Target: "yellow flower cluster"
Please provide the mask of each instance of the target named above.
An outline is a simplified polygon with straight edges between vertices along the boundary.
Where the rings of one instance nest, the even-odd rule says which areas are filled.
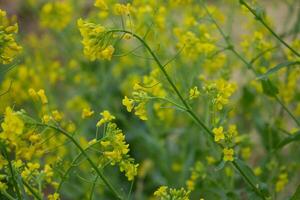
[[[40,134],[33,130],[27,130],[23,121],[21,117],[21,113],[15,112],[9,107],[7,107],[5,113],[4,121],[1,124],[2,132],[0,132],[0,138],[4,143],[8,145],[14,149],[16,159],[30,160],[35,157],[39,157],[43,155],[45,150],[45,145],[41,144],[42,138]]]
[[[15,57],[19,54],[22,48],[16,43],[15,39],[15,35],[18,31],[18,27],[17,23],[11,25],[7,16],[6,12],[0,9],[0,64],[8,64],[12,62]]]
[[[203,166],[202,162],[198,161],[194,164],[196,165],[191,169],[191,174],[190,178],[186,181],[186,186],[188,190],[189,191],[193,191],[195,188],[197,182],[201,175],[202,175],[204,170],[204,166]]]
[[[191,59],[195,59],[199,56],[201,55],[208,56],[213,53],[216,49],[216,47],[214,43],[214,41],[208,33],[202,37],[198,36],[194,32],[190,31],[185,32],[179,28],[174,29],[174,34],[178,37],[178,41],[177,48],[179,49],[183,49],[183,52],[186,57]]]
[[[236,85],[234,83],[230,83],[224,80],[224,79],[221,79],[214,81],[204,86],[204,88],[203,88],[211,99],[212,104],[218,109],[216,110],[222,110],[225,105],[228,104],[229,100],[229,99],[236,89]]]
[[[284,173],[279,174],[279,176],[276,182],[275,187],[276,192],[278,192],[282,191],[287,184],[288,182],[288,174],[286,172],[282,172]]]
[[[157,189],[154,193],[155,199],[158,200],[167,200],[172,199],[189,200],[189,196],[190,192],[185,190],[184,188],[177,189],[169,188],[166,186],[161,186],[161,187]]]
[[[126,108],[128,112],[132,112],[134,110],[135,115],[136,115],[142,120],[146,120],[148,119],[147,115],[146,106],[150,99],[157,98],[165,98],[167,94],[166,90],[164,89],[162,84],[160,82],[157,77],[160,71],[156,70],[152,70],[154,71],[151,71],[150,75],[146,76],[143,77],[142,83],[138,84],[139,83],[135,83],[134,88],[133,86],[132,98],[128,98],[126,95],[122,101],[122,103]],[[162,109],[163,103],[161,102],[155,102],[153,105],[155,111],[160,120],[167,121],[172,121],[173,111],[172,109]],[[165,106],[169,104],[164,103]]]
[[[71,3],[66,0],[62,0],[64,1],[55,1],[47,3],[42,7],[40,15],[40,22],[42,27],[57,30],[61,30],[65,28],[70,22],[72,18],[73,13],[73,9]]]
[[[225,146],[226,146],[223,150],[223,160],[226,161],[233,161],[234,159],[234,150],[232,147],[234,144],[234,139],[238,134],[237,130],[236,125],[229,125],[227,132],[224,132],[224,128],[221,126],[217,128],[214,128],[212,131],[214,135],[214,138],[215,142],[220,143],[225,140]]]
[[[84,45],[84,51],[83,49],[84,54],[89,60],[94,61],[97,59],[103,60],[105,59],[110,61],[114,52],[114,48],[112,45],[108,45],[109,40],[111,39],[107,33],[106,35],[106,31],[105,27],[79,19],[77,23],[81,34],[83,38],[82,41],[83,47]]]
[[[105,136],[101,141],[101,149],[103,153],[103,157],[99,158],[103,161],[101,162],[105,165],[109,161],[111,165],[115,165],[115,164],[119,165],[119,168],[122,173],[124,171],[126,176],[129,181],[133,180],[134,178],[137,174],[137,170],[138,164],[134,164],[134,159],[129,156],[128,154],[129,150],[129,145],[125,143],[127,142],[125,140],[125,136],[115,123],[109,122],[106,129]]]

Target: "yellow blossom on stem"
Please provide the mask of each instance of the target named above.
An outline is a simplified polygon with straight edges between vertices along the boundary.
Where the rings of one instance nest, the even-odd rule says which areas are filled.
[[[223,132],[223,127],[221,126],[217,128],[214,128],[212,132],[214,133],[214,138],[215,142],[219,142],[221,140],[225,139],[225,136]]]
[[[95,6],[102,10],[108,10],[108,6],[106,2],[105,1],[107,0],[96,0],[94,4],[94,6]]]
[[[48,200],[60,200],[60,197],[58,193],[53,193],[55,194],[48,195]]]
[[[114,11],[116,15],[129,15],[131,10],[131,4],[129,3],[125,4],[127,5],[123,4],[116,3],[114,6]]]
[[[126,95],[122,101],[122,103],[126,108],[128,112],[131,112],[134,106],[134,100],[133,99],[129,99]]]
[[[102,114],[102,119],[101,119],[98,121],[96,126],[99,127],[103,124],[111,121],[115,119],[115,116],[111,115],[112,114],[108,111],[106,110],[100,113],[101,116]]]
[[[19,54],[22,49],[22,47],[17,44],[15,40],[15,35],[18,31],[18,26],[16,23],[12,25],[11,25],[9,20],[6,15],[7,15],[6,12],[0,9],[0,64],[8,64],[12,62],[15,57]]]
[[[84,119],[90,117],[94,114],[94,111],[89,108],[84,108],[82,111],[81,118]]]
[[[42,89],[40,89],[37,93],[41,100],[42,104],[47,104],[48,102],[47,96],[45,95],[45,91]]]
[[[191,100],[196,98],[200,96],[200,93],[197,86],[194,87],[189,90],[189,99]]]
[[[224,157],[223,155],[223,160],[226,161],[233,161],[234,159],[233,155],[234,157],[234,150],[231,148],[224,148],[223,151]]]

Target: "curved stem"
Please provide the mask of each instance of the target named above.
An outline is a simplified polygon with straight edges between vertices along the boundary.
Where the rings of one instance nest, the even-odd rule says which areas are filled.
[[[170,85],[183,104],[186,110],[195,120],[209,135],[213,136],[213,134],[209,129],[196,115],[191,109],[191,106],[188,104],[179,91],[179,90],[174,83],[166,71],[163,64],[161,63],[156,55],[152,50],[148,44],[144,41],[144,39],[134,33],[133,33],[130,31],[118,29],[114,29],[109,31],[108,32],[108,33],[112,33],[117,32],[122,33],[126,33],[130,34],[141,42],[148,51],[155,61],[164,75]]]
[[[96,172],[100,178],[101,178],[104,183],[113,194],[116,198],[121,200],[123,199],[118,193],[115,188],[111,185],[98,168],[97,166],[91,159],[85,151],[80,145],[69,133],[62,129],[58,127],[46,124],[40,123],[35,123],[31,125],[34,125],[41,126],[50,128],[61,133],[73,142],[74,145],[79,149],[82,154],[83,155],[84,155],[91,166]]]
[[[228,49],[240,59],[246,66],[249,70],[250,70],[257,76],[258,74],[254,68],[253,67],[253,62],[249,62],[240,54],[236,51],[233,45],[229,39],[228,35],[227,37],[226,35],[219,25],[215,20],[209,11],[204,4],[203,7],[205,10],[207,14],[212,21],[215,25],[222,36],[229,47]],[[276,100],[282,107],[292,118],[297,124],[299,126],[300,123],[299,122],[284,104],[277,98],[279,97],[275,97]]]
[[[277,34],[272,29],[262,18],[262,17],[257,14],[255,10],[250,7],[244,0],[239,0],[239,2],[247,8],[263,26],[265,26],[266,30],[267,28],[269,32],[279,41],[285,46],[294,54],[299,57],[300,57],[300,53],[299,53],[288,44]]]
[[[131,32],[126,30],[114,29],[107,32],[115,33],[113,32],[126,33],[130,34],[141,42],[145,47],[154,59],[157,64],[162,72],[174,91],[181,101],[186,109],[186,111],[197,124],[201,127],[208,133],[210,137],[214,138],[214,135],[210,129],[200,120],[192,110],[191,107],[186,101],[180,93],[178,89],[166,71],[164,67],[161,63],[158,58],[146,42],[139,36]],[[266,199],[264,195],[255,187],[255,185],[247,175],[238,165],[234,160],[233,162],[233,166],[238,170],[242,177],[247,181],[252,188],[262,199]],[[223,144],[218,144],[219,146],[223,148]]]
[[[278,96],[275,96],[276,101],[282,106],[282,107],[289,115],[300,128],[300,123],[297,119],[290,111],[279,98]]]

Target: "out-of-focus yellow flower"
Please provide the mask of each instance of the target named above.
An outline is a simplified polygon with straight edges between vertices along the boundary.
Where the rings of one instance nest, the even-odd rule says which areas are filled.
[[[37,93],[41,100],[42,104],[47,104],[48,102],[47,96],[45,95],[45,91],[42,89],[40,89]]]
[[[96,0],[94,4],[94,6],[95,6],[101,9],[102,10],[108,10],[108,6],[106,2],[105,1],[107,0]]]
[[[84,54],[89,60],[93,61],[97,59],[104,60],[102,59],[110,60],[113,54],[115,49],[112,45],[108,45],[105,37],[106,31],[105,27],[91,23],[85,21],[79,18],[78,23],[77,23],[81,34],[83,38],[82,43],[84,47]]]
[[[191,100],[196,98],[200,96],[200,93],[197,86],[194,87],[189,90],[189,99]]]
[[[94,114],[94,111],[89,108],[84,108],[82,111],[81,118],[84,119],[90,117]]]
[[[40,18],[41,26],[45,28],[50,28],[56,30],[61,30],[65,28],[70,22],[73,14],[73,9],[71,3],[66,0],[64,1],[55,1],[47,3],[43,6],[41,10],[41,14]]]
[[[233,161],[234,159],[233,155],[234,157],[234,150],[231,148],[224,148],[223,151],[224,157],[223,155],[223,160],[226,161]]]
[[[6,15],[6,12],[0,9],[0,64],[8,64],[12,62],[15,57],[19,54],[22,49],[22,47],[17,44],[15,40],[15,35],[18,31],[18,27],[17,23],[11,25]]]

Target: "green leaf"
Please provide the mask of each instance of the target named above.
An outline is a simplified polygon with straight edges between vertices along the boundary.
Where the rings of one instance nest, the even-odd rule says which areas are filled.
[[[257,77],[257,79],[262,79],[266,78],[270,75],[276,72],[282,68],[294,65],[300,64],[300,61],[296,61],[290,62],[291,61],[288,61],[281,63],[277,65],[269,70],[264,74]]]
[[[285,138],[277,145],[275,150],[278,150],[291,143],[295,141],[300,141],[300,131],[298,131],[292,135]]]
[[[268,79],[264,79],[266,80],[261,80],[261,82],[264,94],[268,95],[266,96],[275,97],[278,93],[278,88]]]
[[[215,169],[217,171],[218,171],[224,168],[225,164],[226,163],[222,160]]]
[[[291,200],[299,200],[300,198],[300,185],[298,185],[298,186],[295,193],[293,195],[290,199]]]

